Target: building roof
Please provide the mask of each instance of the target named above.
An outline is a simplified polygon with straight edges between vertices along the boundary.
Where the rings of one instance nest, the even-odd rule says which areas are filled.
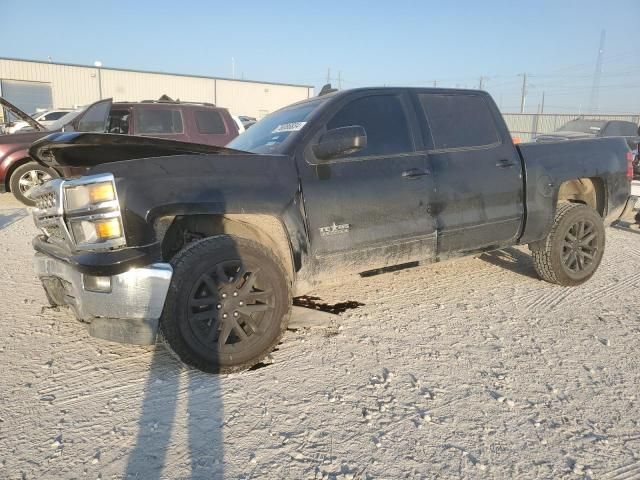
[[[93,65],[76,64],[70,63],[53,62],[20,58],[0,57],[0,60],[27,62],[48,65],[68,66],[86,68],[117,71],[136,73],[154,74],[196,78],[242,82],[274,85],[307,88],[315,88],[311,85],[307,85],[257,80],[238,79],[223,77],[200,75],[157,71],[129,69],[113,67],[97,67]]]

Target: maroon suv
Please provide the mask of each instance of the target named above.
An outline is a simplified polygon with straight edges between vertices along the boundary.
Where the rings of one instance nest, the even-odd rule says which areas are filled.
[[[220,146],[225,145],[238,135],[238,128],[227,110],[208,103],[197,103],[174,101],[114,102],[110,99],[102,100],[83,108],[69,113],[46,128],[5,100],[0,97],[0,105],[5,107],[20,119],[27,121],[33,130],[28,132],[0,136],[0,192],[11,191],[18,200],[28,205],[34,204],[26,195],[31,188],[57,176],[55,172],[35,163],[29,158],[28,149],[33,142],[55,131],[103,132],[155,137],[200,144]]]

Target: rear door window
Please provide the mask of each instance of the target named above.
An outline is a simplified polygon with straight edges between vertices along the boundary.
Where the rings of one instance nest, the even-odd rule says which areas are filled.
[[[136,132],[140,134],[156,135],[161,134],[176,134],[183,133],[183,124],[181,112],[179,110],[171,109],[149,108],[142,108],[138,109],[134,109],[134,123]]]
[[[367,147],[346,157],[355,157],[389,155],[411,152],[414,150],[409,130],[408,122],[400,98],[396,95],[374,95],[354,100],[346,105],[334,115],[327,125],[327,130],[349,126],[363,126],[367,135]]]
[[[194,112],[197,130],[201,134],[226,134],[226,127],[223,119],[219,112],[214,110],[197,110]]]
[[[497,127],[488,105],[482,96],[474,95],[447,94],[418,94],[419,101],[428,120],[429,127],[433,138],[435,150],[489,146],[499,142]]]

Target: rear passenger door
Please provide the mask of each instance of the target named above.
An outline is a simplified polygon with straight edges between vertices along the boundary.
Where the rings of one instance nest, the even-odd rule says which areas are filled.
[[[434,211],[438,226],[438,255],[444,257],[453,253],[495,248],[516,242],[521,228],[524,215],[522,167],[520,159],[503,122],[489,97],[480,93],[444,93],[427,92],[416,94],[415,100],[423,121],[425,135],[430,135],[432,144],[429,155],[437,190],[434,200]]]
[[[434,258],[436,241],[435,222],[428,209],[434,186],[426,157],[423,152],[416,152],[417,121],[408,96],[404,91],[387,90],[382,94],[367,93],[348,96],[326,113],[326,117],[320,122],[321,126],[304,148],[304,152],[298,159],[313,259],[320,265],[320,272],[330,276],[337,273],[360,272],[420,260],[428,260]],[[312,147],[326,131],[347,126],[362,126],[367,134],[367,147],[363,150],[328,161],[320,161],[314,156]]]

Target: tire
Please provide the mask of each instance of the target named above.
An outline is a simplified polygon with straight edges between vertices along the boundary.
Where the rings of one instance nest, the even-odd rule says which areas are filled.
[[[535,269],[540,278],[551,283],[567,286],[574,286],[582,284],[592,277],[601,262],[605,246],[605,230],[602,218],[595,210],[583,204],[561,203],[557,208],[554,222],[550,231],[545,239],[530,246],[534,262]]]
[[[291,312],[292,301],[290,283],[282,263],[270,250],[252,240],[224,235],[219,235],[198,241],[177,253],[171,261],[174,272],[160,321],[160,337],[172,353],[186,364],[208,373],[227,373],[244,370],[257,364],[275,348],[285,331]]]
[[[10,189],[17,200],[28,206],[34,206],[35,202],[28,198],[25,194],[34,186],[39,185],[52,178],[56,178],[59,176],[52,170],[44,167],[33,161],[28,162],[19,166],[13,171],[9,180]]]

